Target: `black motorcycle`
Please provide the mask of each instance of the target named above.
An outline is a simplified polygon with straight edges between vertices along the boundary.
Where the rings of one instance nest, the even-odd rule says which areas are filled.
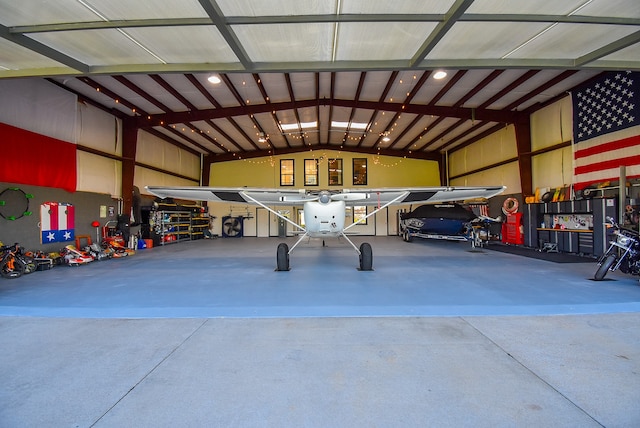
[[[618,270],[631,275],[640,275],[640,235],[638,231],[619,226],[612,217],[607,217],[607,220],[615,230],[614,232],[615,240],[610,242],[610,246],[602,257],[598,261],[599,266],[594,276],[594,280],[603,280],[608,272]]]

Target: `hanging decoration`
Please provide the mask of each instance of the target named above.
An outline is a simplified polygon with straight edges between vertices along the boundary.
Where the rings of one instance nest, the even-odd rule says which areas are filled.
[[[11,221],[16,220],[24,216],[29,216],[33,214],[29,209],[29,200],[33,198],[33,194],[28,194],[21,189],[16,187],[10,187],[0,192],[0,216]]]
[[[272,167],[276,167],[276,163],[272,153],[268,158],[258,158],[258,160],[244,158],[238,159],[254,165],[263,165],[268,164]],[[315,153],[320,153],[310,148],[311,158],[316,160],[319,166],[323,165],[331,159],[333,159],[337,156],[330,156],[324,151],[318,155]],[[374,164],[383,167],[389,168],[398,166],[402,163],[404,158],[400,158],[396,161],[391,163],[382,162],[380,154],[376,154],[371,156]],[[338,157],[343,151],[337,148],[337,155]]]
[[[75,207],[71,204],[67,203],[49,202],[45,202],[40,206],[41,222],[41,241],[43,244],[60,242],[75,241]]]

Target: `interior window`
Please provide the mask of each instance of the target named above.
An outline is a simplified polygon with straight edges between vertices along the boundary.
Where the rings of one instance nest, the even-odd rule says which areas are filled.
[[[328,185],[343,185],[343,159],[328,159]]]
[[[280,162],[280,186],[294,186],[294,159],[282,159]]]
[[[367,185],[367,158],[353,158],[353,185]]]
[[[316,186],[319,184],[318,177],[318,163],[317,159],[304,159],[304,186]]]

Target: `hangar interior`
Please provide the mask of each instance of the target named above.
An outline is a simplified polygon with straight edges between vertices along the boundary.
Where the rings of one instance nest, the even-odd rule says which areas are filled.
[[[608,215],[638,231],[640,188],[640,4],[635,0],[591,0],[506,2],[501,0],[314,1],[300,0],[59,0],[55,2],[0,0],[0,242],[50,254],[92,242],[116,241],[121,260],[93,261],[88,266],[58,267],[11,280],[0,278],[0,335],[12,350],[1,357],[0,419],[24,427],[45,419],[58,426],[188,425],[241,426],[501,426],[510,425],[637,426],[640,418],[634,398],[639,388],[640,337],[634,329],[640,300],[637,277],[612,271],[605,282],[590,281],[612,236],[604,221]],[[290,272],[273,272],[278,242],[296,243],[297,230],[266,208],[242,203],[158,199],[145,186],[196,186],[341,192],[389,188],[505,186],[504,192],[485,201],[465,201],[475,213],[499,220],[485,227],[491,239],[477,247],[472,239],[403,239],[400,218],[417,204],[390,205],[353,227],[355,243],[371,242],[376,256],[371,273],[358,270],[358,254],[343,241],[309,241],[295,251]],[[346,210],[346,226],[372,213],[376,207],[355,205]],[[294,204],[273,209],[298,224],[305,214]],[[39,342],[50,352],[50,361],[32,360]],[[72,360],[82,375],[70,385],[64,381],[74,373],[64,363]],[[94,395],[89,379],[97,379],[106,392]],[[49,400],[53,388],[67,393],[65,399]],[[33,371],[26,371],[18,362],[33,361]],[[49,389],[34,386],[43,378]]]
[[[3,3],[3,62],[0,69],[2,123],[7,155],[0,180],[7,187],[35,185],[31,210],[61,188],[71,192],[58,202],[74,201],[85,192],[114,198],[97,206],[77,205],[76,231],[79,236],[94,235],[93,221],[105,223],[132,212],[134,198],[140,192],[143,206],[150,207],[154,198],[144,190],[147,185],[293,188],[320,189],[437,186],[507,186],[503,195],[489,202],[489,216],[497,217],[506,198],[515,198],[523,209],[527,198],[535,202],[580,199],[583,186],[608,188],[591,196],[616,196],[619,164],[627,167],[627,200],[616,201],[618,208],[637,199],[638,159],[632,154],[637,145],[627,146],[621,160],[599,176],[579,177],[575,159],[572,93],[610,73],[628,84],[638,67],[637,5],[622,1],[614,11],[601,2],[577,1],[560,6],[547,1],[531,2],[525,8],[494,0],[370,5],[355,0],[328,4],[282,1],[261,5],[254,2],[198,1],[165,2],[152,13],[146,3],[115,2],[107,6],[69,0],[43,14],[37,2]],[[242,235],[262,237],[283,235],[279,218],[254,207],[209,204],[212,234],[238,233],[223,220],[242,221]],[[397,235],[397,207],[390,207],[356,228],[361,235]],[[36,234],[22,234],[22,228],[6,227],[4,241],[55,250]],[[25,140],[31,142],[29,160],[18,163]],[[71,152],[55,149],[48,137],[71,145]],[[39,215],[20,219],[29,229],[38,227]],[[285,208],[295,220],[300,214],[295,207]],[[528,232],[542,225],[537,223],[522,225]],[[631,106],[638,93],[626,92]],[[537,236],[527,242],[537,247]]]

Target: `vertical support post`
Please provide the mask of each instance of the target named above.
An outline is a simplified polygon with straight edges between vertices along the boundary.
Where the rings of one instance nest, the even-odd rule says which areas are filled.
[[[529,116],[527,115],[525,120],[514,122],[520,176],[521,190],[524,197],[533,195],[532,182],[532,168],[531,145],[531,128]]]
[[[620,166],[619,177],[619,186],[618,217],[618,222],[621,226],[624,221],[625,210],[626,204],[626,166]]]
[[[204,155],[202,158],[202,163],[203,162],[201,170],[201,185],[206,187],[210,186],[210,175],[212,159],[211,155]],[[208,205],[207,201],[202,201],[202,206],[205,207]]]
[[[122,138],[123,142],[122,165],[122,182],[121,186],[123,202],[122,214],[127,214],[131,212],[135,170],[135,163],[137,147],[137,140],[138,128],[134,119],[125,118],[123,121],[123,133]]]
[[[438,167],[440,178],[440,186],[449,185],[448,158],[448,152],[444,152],[438,160]]]

